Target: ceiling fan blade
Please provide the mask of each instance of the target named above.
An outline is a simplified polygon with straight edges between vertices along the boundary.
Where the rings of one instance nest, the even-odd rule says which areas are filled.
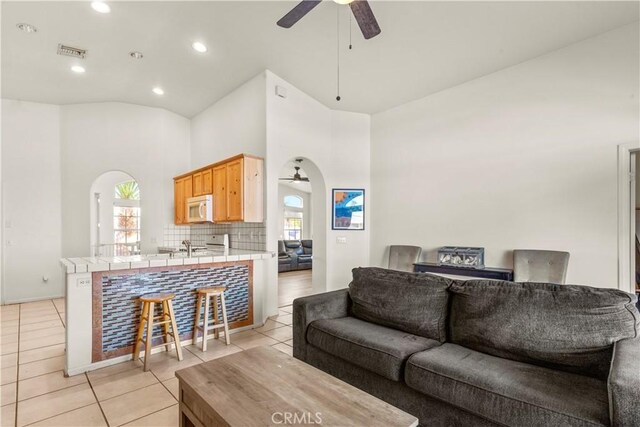
[[[373,13],[369,4],[366,0],[355,0],[350,3],[351,10],[362,32],[365,39],[369,39],[381,33],[381,30]]]
[[[288,181],[293,181],[293,178],[279,178],[279,180]]]
[[[277,22],[277,25],[286,28],[290,28],[321,2],[323,0],[303,0],[290,11],[282,18]]]
[[[309,178],[307,177],[303,177],[299,180],[305,182],[309,182]]]

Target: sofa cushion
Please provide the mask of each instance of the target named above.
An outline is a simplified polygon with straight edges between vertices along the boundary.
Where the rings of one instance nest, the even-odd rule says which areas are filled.
[[[446,340],[446,326],[449,295],[447,289],[454,281],[440,277],[423,273],[412,273],[396,271],[379,268],[356,268],[352,270],[353,280],[349,286],[349,293],[352,300],[352,315],[358,318],[413,334],[443,342]]]
[[[283,256],[288,256],[286,252],[286,249],[283,241],[279,239],[278,244],[278,254],[281,258]]]
[[[363,321],[352,317],[320,320],[312,322],[309,326],[307,333],[307,341],[312,345],[326,352],[343,359],[391,380],[399,381],[403,375],[403,371],[406,360],[413,354],[439,345],[437,341],[399,331]]]
[[[492,355],[591,376],[602,379],[607,378],[614,343],[622,339],[635,337],[638,326],[638,313],[634,306],[636,297],[621,291],[612,289],[601,289],[584,286],[472,280],[453,284],[450,289],[452,300],[450,316],[450,341]]]
[[[555,370],[484,354],[455,344],[446,343],[438,347],[415,354],[408,361],[405,370],[405,380],[407,385],[425,394],[450,403],[460,408],[503,425],[522,426],[592,426],[609,424],[607,387],[605,382],[594,378]]]

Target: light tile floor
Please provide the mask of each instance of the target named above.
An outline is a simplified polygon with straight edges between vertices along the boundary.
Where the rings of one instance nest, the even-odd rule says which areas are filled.
[[[226,346],[223,340],[210,340],[206,353],[192,345],[183,347],[184,360],[178,363],[174,352],[161,352],[151,356],[151,371],[144,373],[140,362],[129,361],[84,374],[66,378],[63,374],[65,332],[64,299],[55,299],[0,307],[1,320],[0,347],[1,370],[0,375],[0,397],[1,413],[0,426],[156,426],[178,426],[178,381],[174,374],[176,370],[262,345],[269,345],[287,354],[292,355],[291,306],[281,307],[278,315],[269,319],[263,327],[231,334],[232,345]]]

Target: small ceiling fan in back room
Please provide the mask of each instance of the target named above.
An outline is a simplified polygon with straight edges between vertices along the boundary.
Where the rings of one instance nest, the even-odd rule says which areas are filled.
[[[293,183],[310,182],[310,181],[308,177],[302,177],[299,172],[300,172],[300,166],[294,166],[295,172],[293,176],[289,177],[279,178],[279,180],[286,181]],[[299,165],[302,163],[303,159],[297,158],[299,159],[295,159],[295,162]]]
[[[362,32],[365,39],[369,39],[380,34],[381,30],[373,13],[369,4],[366,0],[334,0],[337,4],[349,5],[354,16]],[[323,0],[303,0],[282,18],[277,23],[278,26],[285,28],[290,28],[320,3]]]

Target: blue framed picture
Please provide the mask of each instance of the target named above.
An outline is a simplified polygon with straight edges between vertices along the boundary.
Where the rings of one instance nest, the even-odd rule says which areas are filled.
[[[364,230],[365,226],[365,189],[332,189],[332,230]]]

